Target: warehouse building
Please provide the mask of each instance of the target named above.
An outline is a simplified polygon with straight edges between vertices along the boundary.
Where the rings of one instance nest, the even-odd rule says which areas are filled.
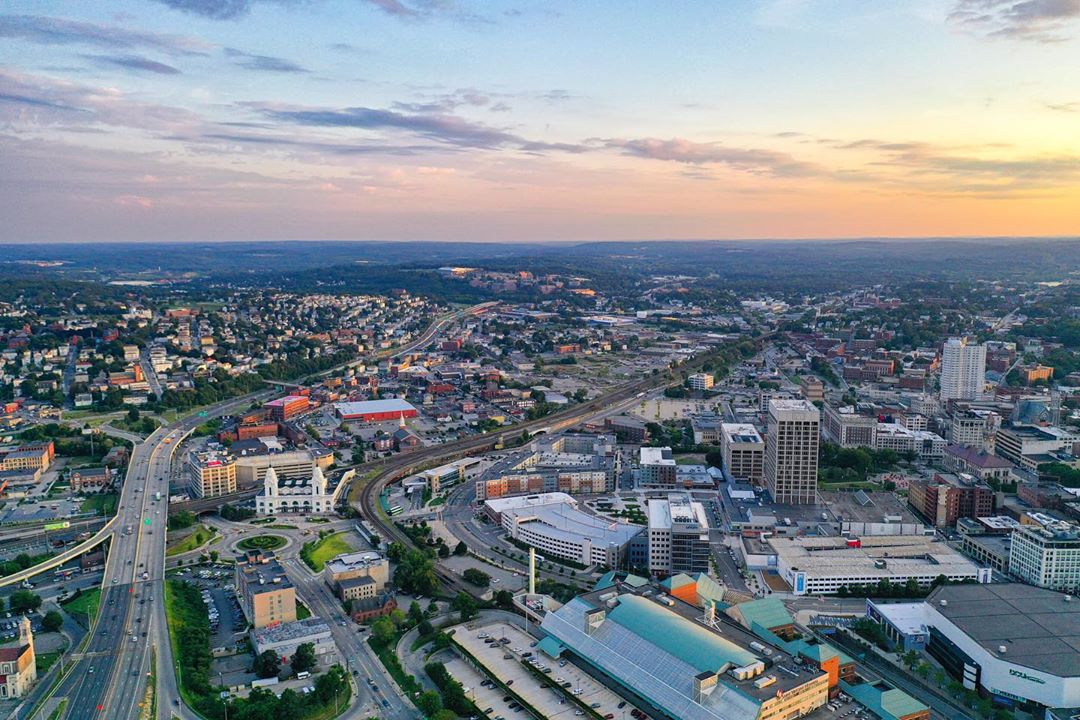
[[[394,421],[418,417],[418,410],[407,401],[397,398],[352,402],[341,402],[334,405],[337,415],[343,420],[358,420],[364,422],[373,422]]]

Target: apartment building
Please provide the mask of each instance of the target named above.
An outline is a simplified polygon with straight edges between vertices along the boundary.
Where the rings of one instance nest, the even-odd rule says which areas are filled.
[[[676,484],[676,464],[670,447],[641,447],[639,458],[640,478],[642,486],[657,488],[674,488]]]
[[[974,400],[982,394],[985,382],[986,346],[976,343],[966,338],[949,338],[943,345],[941,367],[940,394],[942,401],[955,400]]]
[[[993,490],[973,476],[967,474],[935,473],[933,480],[923,479],[912,481],[909,486],[908,500],[910,507],[936,527],[954,527],[959,518],[971,518],[986,517],[993,514],[994,498]]]

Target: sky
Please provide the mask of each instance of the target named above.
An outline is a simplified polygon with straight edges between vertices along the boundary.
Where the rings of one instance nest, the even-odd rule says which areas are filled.
[[[315,240],[587,241],[598,240],[995,236],[1071,236],[1080,233],[1080,0],[447,0],[6,0],[0,6],[0,242]]]

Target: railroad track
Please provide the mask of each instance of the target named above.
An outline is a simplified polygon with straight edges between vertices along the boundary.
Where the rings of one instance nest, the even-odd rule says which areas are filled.
[[[498,431],[400,455],[385,462],[384,469],[361,488],[359,503],[363,514],[385,537],[409,547],[414,545],[411,538],[380,512],[376,505],[383,490],[386,486],[415,472],[431,462],[446,462],[466,456],[494,450],[503,440],[519,437],[525,431],[540,430],[548,432],[557,432],[580,423],[591,416],[612,405],[626,401],[638,394],[669,385],[675,379],[675,371],[693,371],[732,345],[726,344],[663,373],[646,377],[615,389],[608,393],[560,412],[539,419],[517,424]],[[457,577],[436,565],[436,573],[452,590],[462,590],[475,595],[475,589],[468,587]],[[774,331],[750,339],[759,347],[778,333]]]

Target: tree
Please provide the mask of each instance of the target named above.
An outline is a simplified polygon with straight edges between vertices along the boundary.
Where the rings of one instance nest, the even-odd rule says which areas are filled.
[[[468,547],[464,541],[459,541],[452,552],[456,556],[462,556],[467,555],[468,551]]]
[[[294,720],[301,715],[303,706],[303,698],[294,690],[290,688],[283,691],[276,706],[274,716],[274,720]]]
[[[210,560],[213,564],[217,562],[219,557],[219,552],[216,550],[212,550],[209,554]]]
[[[379,643],[383,645],[389,645],[394,639],[396,632],[393,622],[387,617],[380,617],[373,622],[371,626],[372,637]]]
[[[463,573],[463,578],[468,582],[479,587],[487,587],[490,585],[491,579],[490,575],[476,568],[467,568]]]
[[[444,544],[440,544],[437,551],[439,558],[448,558],[451,553],[448,547]]]
[[[440,695],[433,691],[426,691],[416,698],[415,704],[427,717],[431,717],[440,710],[442,709],[442,704]]]
[[[505,589],[501,589],[495,592],[493,599],[496,605],[501,608],[508,609],[512,608],[513,604],[513,596],[511,592]]]
[[[456,720],[457,716],[453,711],[445,708],[440,710],[431,716],[431,720]]]
[[[415,600],[411,602],[408,612],[408,615],[413,624],[418,624],[424,620],[424,613],[419,603]]]
[[[294,673],[299,673],[312,670],[317,664],[317,660],[313,643],[303,643],[298,646],[291,659],[291,667]]]
[[[59,630],[63,624],[63,617],[57,610],[51,610],[45,614],[42,620],[42,629],[46,632],[54,632]]]
[[[40,596],[28,590],[19,590],[11,594],[8,601],[9,609],[12,613],[26,613],[36,611],[42,605],[42,600]]]
[[[138,408],[132,407],[127,413],[127,420],[133,423],[137,422],[140,418],[140,414]]]
[[[344,669],[336,663],[328,671],[318,678],[315,685],[315,696],[322,704],[329,704],[343,694],[348,698],[348,685]]]
[[[455,611],[459,612],[461,622],[465,622],[478,614],[478,608],[476,602],[470,595],[464,592],[459,592],[452,601],[451,606]]]
[[[254,670],[259,678],[268,678],[277,676],[279,674],[281,665],[279,656],[273,650],[267,650],[255,657]]]
[[[431,634],[434,632],[434,628],[430,621],[425,618],[420,621],[417,626],[419,635],[422,636],[426,636]]]

